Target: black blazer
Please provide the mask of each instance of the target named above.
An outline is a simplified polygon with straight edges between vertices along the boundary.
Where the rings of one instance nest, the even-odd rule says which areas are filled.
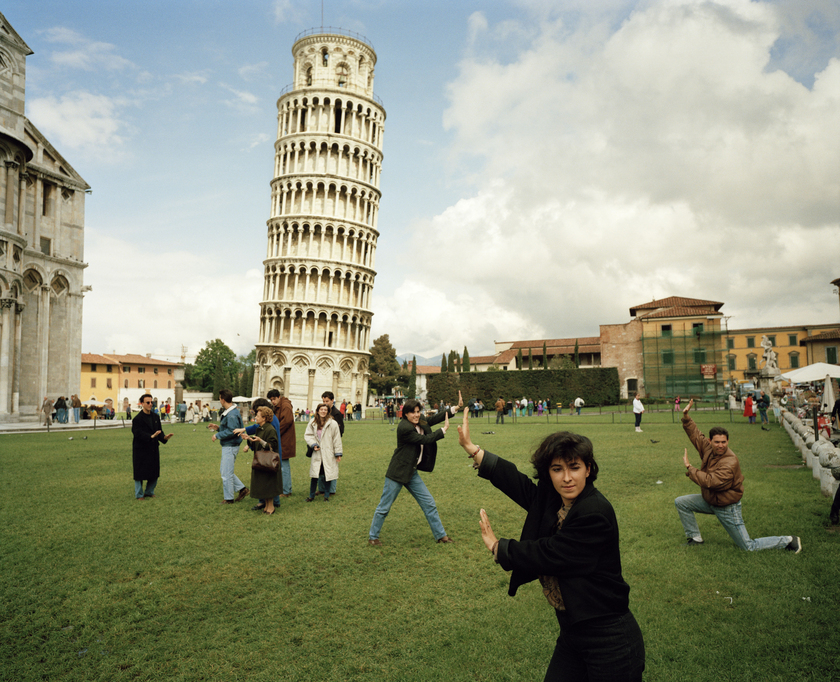
[[[527,511],[526,518],[519,541],[508,539],[499,539],[498,562],[505,570],[512,571],[509,593],[513,597],[519,586],[536,579],[540,574],[557,576],[566,609],[563,619],[569,625],[594,618],[624,615],[629,609],[629,587],[622,577],[619,549],[619,532],[614,510],[605,497],[589,482],[569,511],[560,531],[556,531],[557,513],[563,502],[549,479],[535,482],[517,469],[515,465],[486,450],[478,473]]]
[[[419,434],[411,423],[404,416],[400,421],[397,427],[397,445],[386,473],[386,477],[404,485],[408,484],[417,469],[417,461],[420,455],[420,446],[423,445],[423,459],[436,456],[437,448],[437,440],[442,439],[445,435],[441,428],[433,432],[430,427],[445,420],[447,412],[445,410],[439,412],[426,421],[421,420],[420,428],[424,431],[423,435]],[[450,411],[450,417],[455,416]]]

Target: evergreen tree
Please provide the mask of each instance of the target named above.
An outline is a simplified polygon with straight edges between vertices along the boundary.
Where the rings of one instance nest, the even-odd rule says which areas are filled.
[[[390,393],[394,385],[398,383],[398,378],[401,368],[396,358],[396,352],[390,342],[389,336],[385,334],[374,340],[369,352],[371,353],[369,387],[375,390],[378,395],[386,395]]]
[[[533,365],[532,350],[529,346],[528,353],[528,368],[529,370],[533,370]]]
[[[470,359],[468,350],[465,345],[462,358],[462,372],[471,372],[470,363]]]
[[[441,372],[445,374],[448,370],[448,366],[446,356],[445,354],[442,354],[441,363]]]
[[[403,370],[408,371],[408,366],[407,359],[404,359],[403,361],[402,368]]]
[[[218,401],[220,392],[225,386],[225,373],[222,360],[220,356],[217,356],[215,360],[215,364],[212,383],[213,399]]]
[[[543,347],[543,357],[542,368],[547,370],[548,366],[548,361],[546,343],[544,340]]]
[[[455,373],[455,352],[451,350],[448,355],[447,362],[447,371],[451,373]]]
[[[578,339],[576,339],[574,351],[574,363],[576,368],[580,368],[579,347]]]
[[[517,359],[517,369],[523,369],[524,365],[523,364],[523,356],[521,348],[518,350]]]
[[[205,347],[199,351],[189,373],[185,372],[185,385],[203,392],[213,392],[217,398],[217,391],[227,387],[232,391],[238,388],[236,384],[226,383],[232,374],[235,375],[238,365],[236,354],[223,342],[219,338],[212,341],[207,341]]]
[[[411,371],[409,379],[408,386],[406,394],[408,398],[416,398],[416,389],[417,367],[416,355],[415,355],[411,364]]]

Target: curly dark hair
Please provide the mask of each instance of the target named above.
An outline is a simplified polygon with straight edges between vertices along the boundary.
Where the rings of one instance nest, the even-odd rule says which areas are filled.
[[[590,469],[587,482],[595,482],[598,472],[598,466],[594,458],[594,450],[591,440],[585,436],[565,431],[559,431],[545,438],[531,457],[531,463],[536,471],[535,478],[539,480],[544,479],[549,479],[549,470],[552,463],[558,457],[567,462],[578,459]]]

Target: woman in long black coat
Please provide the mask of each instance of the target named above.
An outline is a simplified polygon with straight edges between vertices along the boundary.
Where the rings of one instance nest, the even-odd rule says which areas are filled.
[[[484,509],[479,512],[482,539],[498,564],[511,573],[509,595],[514,596],[519,586],[538,578],[548,602],[554,610],[561,630],[544,680],[640,682],[645,665],[644,643],[641,631],[629,609],[629,587],[622,577],[617,520],[611,504],[593,485],[598,473],[591,441],[584,436],[563,431],[547,436],[530,459],[536,470],[537,483],[518,471],[515,465],[474,444],[470,438],[468,414],[464,413],[464,424],[458,428],[460,444],[472,459],[480,477],[486,479],[527,511],[520,539],[497,539]]]
[[[258,500],[265,500],[264,514],[273,514],[275,510],[274,503],[274,498],[282,492],[282,476],[280,466],[275,473],[255,469],[251,470],[250,496]],[[270,450],[275,453],[279,452],[279,444],[276,430],[273,424],[274,414],[270,408],[262,406],[257,408],[255,418],[258,427],[255,434],[247,437],[250,449],[257,449]]]

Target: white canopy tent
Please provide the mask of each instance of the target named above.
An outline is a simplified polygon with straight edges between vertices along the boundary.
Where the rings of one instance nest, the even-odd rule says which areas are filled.
[[[828,377],[840,379],[840,365],[836,365],[819,362],[788,372],[781,374],[781,377],[793,383],[806,383],[824,380]]]

